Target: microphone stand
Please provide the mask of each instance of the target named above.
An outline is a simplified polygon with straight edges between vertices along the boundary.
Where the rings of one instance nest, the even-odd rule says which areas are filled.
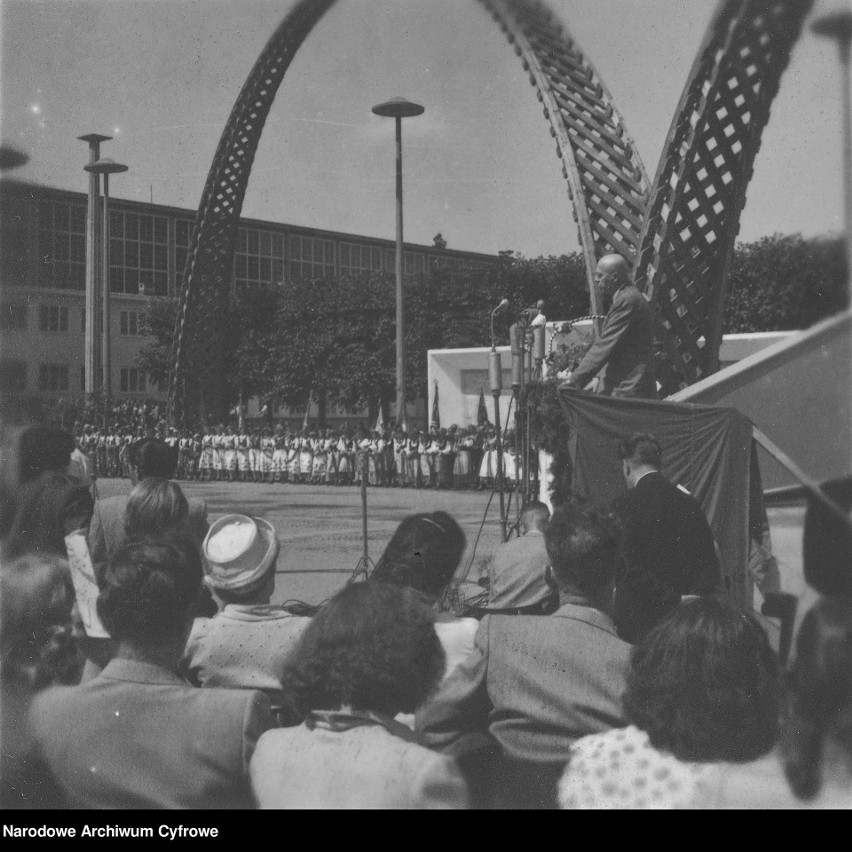
[[[489,356],[489,383],[494,402],[494,411],[497,447],[497,462],[496,483],[499,495],[501,539],[504,543],[507,539],[507,523],[505,503],[503,471],[503,447],[500,420],[500,408],[499,401],[502,389],[502,373],[501,354],[497,352],[494,331],[494,316],[503,307],[502,303],[491,312],[491,331],[492,347]]]

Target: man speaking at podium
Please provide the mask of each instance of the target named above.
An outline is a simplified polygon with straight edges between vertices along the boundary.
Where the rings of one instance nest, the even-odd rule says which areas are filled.
[[[604,321],[602,330],[574,372],[559,373],[559,378],[566,379],[561,386],[582,389],[605,367],[605,371],[598,392],[615,397],[657,398],[653,356],[653,337],[654,329],[653,310],[639,289],[631,283],[626,259],[616,254],[607,254],[598,262],[594,276],[595,283],[605,301],[611,299],[611,305]]]

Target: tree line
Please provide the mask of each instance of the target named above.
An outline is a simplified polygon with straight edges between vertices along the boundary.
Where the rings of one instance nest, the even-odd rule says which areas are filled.
[[[225,339],[226,391],[231,403],[254,396],[274,404],[304,407],[309,397],[319,404],[318,419],[323,421],[327,404],[333,402],[347,410],[367,409],[372,420],[395,398],[395,276],[375,273],[327,280],[286,280],[275,286],[243,289],[231,295]],[[544,300],[546,314],[553,319],[568,319],[589,313],[589,302],[583,258],[579,253],[533,258],[505,250],[488,270],[437,269],[404,277],[407,400],[427,397],[426,351],[433,349],[490,345],[490,311],[503,297],[519,308]],[[738,243],[731,264],[724,331],[729,332],[764,331],[803,328],[845,307],[847,273],[842,240],[775,235],[752,243]],[[165,380],[169,372],[177,299],[160,298],[150,303],[145,328],[153,340],[140,354],[137,363],[157,381]],[[510,312],[496,319],[495,329],[499,342],[508,342],[508,326],[515,318]]]

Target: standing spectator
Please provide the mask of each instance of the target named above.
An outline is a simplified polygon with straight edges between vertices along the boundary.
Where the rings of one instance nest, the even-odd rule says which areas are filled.
[[[668,482],[661,473],[662,454],[659,442],[652,434],[633,434],[621,443],[618,450],[629,491],[613,503],[613,510],[622,522],[624,533],[625,570],[617,583],[615,599],[614,618],[620,636],[630,642],[637,642],[687,595],[707,595],[713,592],[720,580],[720,568],[712,533],[700,504],[682,489]]]
[[[778,732],[779,688],[777,660],[760,625],[735,607],[711,598],[682,603],[645,637],[633,651],[623,704],[629,727],[582,738],[572,746],[570,763],[560,784],[560,802],[564,808],[645,808],[664,809],[702,806],[724,762],[751,762],[766,754],[774,745]]]
[[[556,783],[570,755],[570,747],[579,737],[624,725],[621,698],[629,662],[630,645],[619,639],[608,614],[621,547],[616,521],[589,508],[570,504],[557,508],[544,534],[553,579],[559,588],[560,607],[551,617],[487,615],[480,624],[473,653],[461,664],[417,715],[416,727],[430,746],[466,758],[488,742],[496,742],[501,759],[493,803],[503,807],[555,807]],[[472,773],[482,772],[482,766],[471,758]],[[476,795],[488,796],[487,789]]]
[[[415,743],[408,728],[393,720],[396,713],[412,713],[437,685],[444,667],[444,656],[433,627],[431,612],[412,591],[373,583],[349,585],[322,608],[305,631],[284,672],[284,683],[305,721],[301,726],[270,731],[261,737],[251,763],[251,781],[261,808],[361,808],[401,809],[462,808],[468,803],[465,783],[453,761]]]
[[[8,496],[8,504],[4,508],[4,528],[6,533],[2,549],[3,557],[8,560],[30,553],[51,554],[66,558],[65,536],[74,531],[88,528],[94,503],[87,487],[68,476],[66,472],[70,463],[74,440],[71,435],[55,427],[33,426],[20,433],[17,449],[13,451],[13,466],[17,462],[17,477]]]

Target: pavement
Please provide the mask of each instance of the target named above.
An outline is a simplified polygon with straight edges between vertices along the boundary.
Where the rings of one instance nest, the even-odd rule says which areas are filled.
[[[214,482],[180,482],[187,496],[205,499],[210,522],[230,511],[259,516],[274,524],[281,547],[273,603],[295,600],[318,605],[345,585],[363,556],[363,528],[361,494],[358,487]],[[400,520],[413,513],[442,510],[452,514],[467,534],[467,548],[458,572],[475,581],[500,542],[499,506],[496,494],[489,504],[490,492],[375,488],[367,488],[367,535],[368,557],[377,562]],[[802,574],[801,541],[804,511],[801,507],[773,507],[768,510],[774,553],[779,563],[783,589],[799,596],[798,622],[815,596],[805,585]],[[130,480],[106,479],[97,481],[101,496],[130,492]],[[759,611],[762,599],[755,589],[753,606]],[[773,624],[767,620],[766,625],[773,639]],[[510,517],[517,513],[513,502]]]
[[[263,517],[275,527],[281,547],[278,563],[274,603],[295,600],[317,605],[338,591],[352,575],[363,555],[363,527],[361,493],[358,487],[216,482],[180,482],[186,496],[205,499],[210,522],[222,515],[233,512]],[[451,514],[464,529],[467,539],[467,547],[459,569],[459,575],[470,565],[469,577],[475,580],[500,541],[499,506],[496,494],[489,507],[490,492],[384,488],[367,488],[367,541],[369,558],[376,563],[400,521],[412,513],[442,510]],[[130,492],[130,480],[100,479],[97,484],[101,497]]]

